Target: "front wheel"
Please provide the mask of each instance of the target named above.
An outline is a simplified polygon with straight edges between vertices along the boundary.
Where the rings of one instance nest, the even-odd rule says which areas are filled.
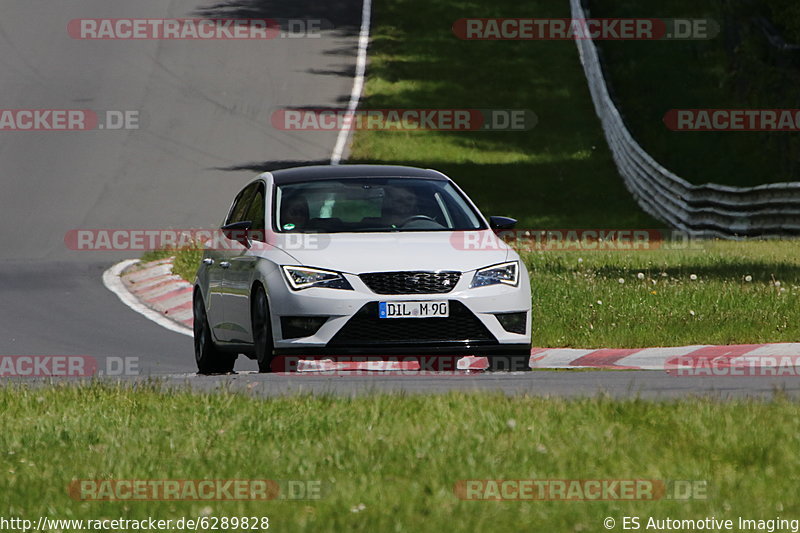
[[[254,349],[259,369],[261,373],[271,372],[271,365],[274,355],[274,347],[269,309],[267,298],[263,287],[259,286],[254,292],[251,312],[253,333]]]
[[[194,293],[193,304],[193,314],[194,350],[199,374],[219,374],[232,372],[236,358],[236,354],[226,353],[220,350],[214,343],[208,322],[202,297],[199,290]]]

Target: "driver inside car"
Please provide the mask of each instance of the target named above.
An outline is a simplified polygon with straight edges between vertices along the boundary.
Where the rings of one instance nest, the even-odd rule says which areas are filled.
[[[281,210],[281,218],[282,230],[287,231],[297,230],[300,231],[304,229],[309,220],[309,209],[307,200],[300,194],[286,198],[282,203]]]
[[[383,204],[382,216],[385,223],[393,228],[400,227],[412,217],[420,215],[418,207],[417,195],[408,188],[394,186],[385,188],[385,194]]]

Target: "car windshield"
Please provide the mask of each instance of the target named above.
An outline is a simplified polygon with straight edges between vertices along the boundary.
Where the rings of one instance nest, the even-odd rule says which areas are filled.
[[[327,233],[352,232],[452,231],[485,229],[480,217],[465,199],[449,181],[413,178],[346,178],[284,184],[277,187],[275,198],[275,229],[280,232],[316,232]]]

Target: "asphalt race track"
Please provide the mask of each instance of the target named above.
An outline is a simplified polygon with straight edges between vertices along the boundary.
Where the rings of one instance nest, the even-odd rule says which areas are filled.
[[[73,228],[216,228],[236,191],[260,170],[309,161],[328,162],[337,131],[299,135],[273,129],[269,114],[282,106],[340,106],[350,98],[361,7],[359,0],[344,2],[273,2],[268,10],[253,8],[248,0],[234,3],[190,0],[126,2],[122,0],[70,0],[48,4],[46,11],[33,3],[21,0],[5,2],[0,32],[3,49],[2,108],[129,110],[140,111],[141,129],[129,131],[45,132],[4,132],[0,137],[0,160],[3,172],[0,206],[0,354],[51,354],[140,357],[142,372],[191,371],[194,365],[190,338],[167,331],[123,306],[101,283],[102,272],[123,257],[114,252],[79,252],[66,249],[64,234]],[[202,16],[215,17],[309,18],[329,20],[335,28],[316,38],[293,38],[252,41],[73,40],[66,31],[69,20],[80,18],[177,18]]]
[[[309,162],[327,163],[335,144],[338,131],[293,133],[276,130],[269,124],[272,111],[285,106],[346,106],[352,87],[362,3],[357,0],[209,1],[187,0],[65,0],[47,3],[7,0],[0,28],[3,109],[77,109],[138,111],[141,123],[138,130],[69,132],[0,132],[0,167],[3,171],[0,215],[0,355],[79,355],[138,358],[142,375],[161,377],[167,384],[208,390],[225,384],[260,394],[308,392],[356,393],[377,390],[440,392],[457,389],[572,396],[606,391],[615,396],[671,397],[704,392],[725,396],[770,395],[777,388],[796,395],[800,388],[795,379],[719,379],[675,378],[661,372],[546,371],[462,376],[390,376],[350,377],[258,375],[253,362],[240,358],[235,376],[197,377],[190,338],[167,330],[127,308],[103,286],[101,275],[110,265],[140,253],[70,251],[64,243],[65,232],[78,228],[216,228],[234,193],[258,171]],[[123,18],[240,17],[324,19],[332,24],[319,38],[281,38],[265,41],[75,40],[66,32],[69,20],[81,18]]]

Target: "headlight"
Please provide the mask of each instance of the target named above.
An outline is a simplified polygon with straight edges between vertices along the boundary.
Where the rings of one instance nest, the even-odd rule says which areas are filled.
[[[300,290],[314,287],[338,289],[353,290],[349,282],[338,272],[305,267],[283,266],[282,268],[290,286],[293,290]]]
[[[484,268],[477,271],[471,283],[470,288],[474,288],[499,284],[504,284],[512,286],[518,286],[519,265],[517,260]]]

